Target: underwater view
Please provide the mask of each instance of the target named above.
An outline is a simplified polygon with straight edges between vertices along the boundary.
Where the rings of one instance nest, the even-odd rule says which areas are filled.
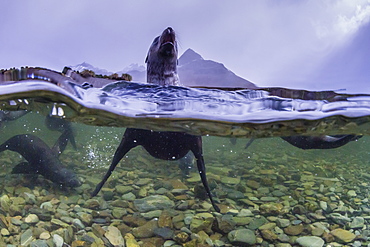
[[[24,77],[12,82],[4,80],[0,86],[0,124],[1,208],[0,221],[1,227],[0,246],[243,246],[367,246],[370,242],[370,232],[366,227],[369,217],[369,170],[369,95],[348,95],[331,91],[313,92],[279,88],[243,89],[189,88],[178,86],[162,86],[124,81],[112,82],[100,88],[74,82],[61,72],[56,78],[53,71],[28,69]],[[40,74],[48,72],[50,76],[41,78]]]

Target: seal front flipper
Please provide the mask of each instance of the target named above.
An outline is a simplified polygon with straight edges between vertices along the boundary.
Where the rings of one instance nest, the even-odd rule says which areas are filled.
[[[73,137],[73,142],[71,140],[70,138],[74,135],[70,133],[70,130],[65,130],[60,136],[52,148],[52,150],[58,157],[64,151],[69,141],[71,142],[72,146],[75,146],[74,147],[76,151],[74,140],[74,138]],[[74,145],[72,144],[72,143],[74,143]]]
[[[139,145],[135,139],[134,134],[130,134],[135,132],[128,128],[125,132],[119,146],[118,147],[115,152],[113,159],[109,168],[107,172],[100,183],[96,186],[95,190],[91,193],[92,198],[93,197],[97,195],[114,170],[117,165],[127,152],[131,150],[133,148]]]
[[[66,142],[63,149],[63,151],[69,140],[75,150],[77,150],[73,129],[71,123],[66,120],[62,118],[56,117],[50,116],[52,115],[47,115],[45,119],[45,124],[47,128],[53,131],[57,131],[61,132]]]
[[[36,170],[32,167],[30,166],[28,162],[21,162],[13,168],[11,173],[14,174],[38,174]]]
[[[206,175],[206,170],[202,152],[202,141],[201,137],[197,137],[197,140],[194,142],[192,147],[191,150],[195,156],[198,169],[201,180],[206,191],[210,200],[212,205],[216,211],[216,212],[220,212],[220,210],[218,206],[215,203],[209,187],[208,182]]]

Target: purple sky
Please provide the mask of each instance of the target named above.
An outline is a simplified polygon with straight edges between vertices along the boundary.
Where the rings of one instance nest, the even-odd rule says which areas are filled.
[[[370,94],[370,0],[364,0],[278,0],[238,0],[228,1],[208,0],[166,1],[162,0],[134,1],[112,0],[105,1],[87,0],[71,0],[59,1],[40,0],[36,1],[6,1],[2,3],[0,19],[0,68],[20,67],[25,65],[46,67],[60,71],[66,65],[75,65],[85,61],[95,66],[112,71],[118,71],[133,63],[143,64],[148,48],[155,36],[159,35],[166,26],[172,26],[178,33],[180,54],[190,47],[205,58],[223,63],[228,69],[260,86],[281,86],[295,88],[307,88],[313,90],[347,88],[355,91],[365,90]]]

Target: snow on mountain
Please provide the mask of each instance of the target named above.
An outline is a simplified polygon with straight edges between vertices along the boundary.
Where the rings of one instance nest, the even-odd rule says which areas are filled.
[[[146,71],[146,67],[144,65],[140,65],[136,63],[134,63],[130,64],[130,65],[126,67],[122,70],[116,73],[126,73],[130,71],[137,71],[141,72]]]
[[[113,74],[113,72],[111,72],[105,69],[101,69],[90,64],[85,62],[82,63],[74,66],[67,66],[69,67],[73,70],[81,72],[84,70],[91,70],[95,72],[95,74],[108,75]]]

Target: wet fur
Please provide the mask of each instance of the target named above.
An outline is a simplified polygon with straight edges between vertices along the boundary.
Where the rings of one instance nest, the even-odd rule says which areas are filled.
[[[177,72],[177,64],[178,50],[177,46],[176,35],[173,29],[169,27],[170,28],[165,29],[161,35],[161,36],[156,37],[151,45],[147,56],[145,61],[147,64],[147,82],[150,83],[164,86],[169,85],[180,85],[179,78]]]

